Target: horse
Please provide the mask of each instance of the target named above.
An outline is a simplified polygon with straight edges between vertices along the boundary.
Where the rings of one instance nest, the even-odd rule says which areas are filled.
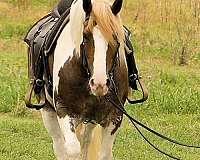
[[[112,159],[112,151],[113,143],[115,139],[117,131],[121,124],[124,115],[117,109],[105,98],[108,97],[115,99],[116,103],[120,103],[124,104],[128,95],[128,72],[125,58],[124,43],[124,32],[123,27],[119,13],[122,7],[122,0],[115,0],[113,4],[104,0],[76,0],[71,4],[70,19],[62,31],[57,41],[54,51],[49,57],[49,71],[53,78],[53,99],[49,95],[46,86],[44,92],[48,102],[41,110],[42,117],[44,125],[53,141],[53,147],[55,155],[58,160],[108,160]],[[117,97],[120,101],[116,101]]]

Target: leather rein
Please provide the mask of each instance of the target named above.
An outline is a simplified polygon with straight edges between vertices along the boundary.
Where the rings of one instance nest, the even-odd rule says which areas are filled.
[[[156,131],[150,128],[134,118],[130,115],[129,115],[125,109],[123,104],[118,95],[118,91],[116,85],[114,81],[113,76],[114,69],[117,64],[116,61],[118,60],[114,60],[114,63],[110,73],[109,74],[109,79],[111,83],[111,87],[109,89],[114,96],[115,100],[113,100],[113,97],[108,95],[105,96],[105,99],[109,102],[117,109],[128,118],[139,133],[146,142],[152,147],[156,150],[164,155],[173,159],[180,160],[181,158],[176,157],[160,149],[156,146],[150,141],[148,139],[142,132],[139,128],[138,126],[142,127],[143,128],[149,132],[169,142],[180,146],[192,148],[196,148],[200,149],[200,146],[190,145],[179,142],[164,135],[163,135]],[[147,100],[148,98],[148,91],[143,81],[142,82],[142,78],[136,75],[135,76],[137,82],[138,80],[138,82],[143,94],[143,96],[141,99],[135,100],[130,100],[128,97],[127,99],[130,104],[134,104],[141,103]],[[115,59],[118,59],[116,55]],[[114,101],[117,100],[117,103]],[[118,55],[119,53],[115,54]],[[119,45],[118,48],[119,50]]]

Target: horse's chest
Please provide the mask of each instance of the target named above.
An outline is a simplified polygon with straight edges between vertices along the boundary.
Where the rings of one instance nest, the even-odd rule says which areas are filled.
[[[79,63],[74,60],[70,63],[65,63],[65,65],[60,69],[59,74],[59,83],[57,92],[55,92],[56,109],[57,109],[58,116],[63,117],[67,115],[84,120],[95,120],[97,123],[106,124],[106,122],[115,119],[117,119],[118,116],[116,112],[112,107],[104,98],[100,98],[90,95],[90,91],[88,86],[88,82],[87,75],[82,71]]]

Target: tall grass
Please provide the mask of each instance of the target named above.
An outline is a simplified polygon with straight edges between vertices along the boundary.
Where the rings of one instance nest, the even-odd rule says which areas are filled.
[[[170,0],[144,0],[138,1],[132,0],[134,1],[126,1],[124,8],[124,12],[123,17],[133,32],[135,41],[139,52],[145,55],[149,55],[149,54],[166,57],[171,60],[172,60],[174,64],[179,64],[184,65],[189,63],[192,61],[199,61],[200,47],[200,2],[197,0],[176,0],[178,1]]]

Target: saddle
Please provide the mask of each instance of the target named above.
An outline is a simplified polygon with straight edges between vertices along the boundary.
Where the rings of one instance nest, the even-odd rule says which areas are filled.
[[[65,7],[58,5],[47,15],[42,18],[34,24],[32,28],[29,30],[24,39],[28,46],[29,51],[28,58],[28,73],[30,81],[30,85],[27,93],[25,99],[26,106],[29,108],[33,108],[40,109],[44,106],[45,103],[45,99],[41,99],[41,92],[44,87],[44,84],[46,84],[48,93],[52,98],[52,92],[53,94],[52,87],[52,78],[49,72],[48,63],[48,57],[52,52],[55,48],[57,39],[65,26],[69,21],[70,5],[71,7],[72,0],[70,1],[66,1],[64,2],[69,2],[65,6]],[[31,103],[31,99],[33,91],[36,95],[40,96],[41,102],[42,103],[37,104],[33,104]],[[47,80],[44,80],[44,76],[43,78],[44,72],[47,77]]]

